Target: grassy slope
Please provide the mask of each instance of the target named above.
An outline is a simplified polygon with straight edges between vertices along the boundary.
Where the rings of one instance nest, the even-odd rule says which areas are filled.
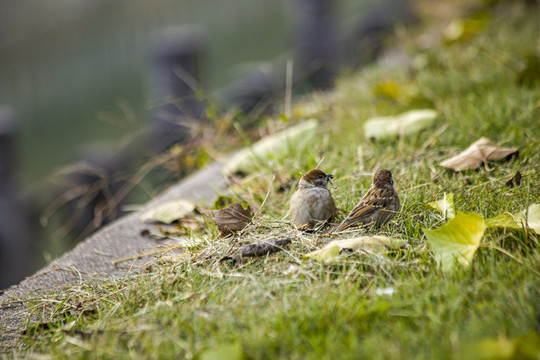
[[[509,189],[502,184],[519,169],[522,173],[539,168],[540,98],[538,90],[516,86],[515,72],[538,43],[538,13],[517,5],[495,8],[488,28],[465,42],[419,51],[411,40],[412,65],[394,70],[371,68],[342,80],[323,115],[327,120],[318,142],[307,149],[295,149],[292,157],[274,159],[271,166],[262,166],[257,177],[252,177],[235,189],[237,196],[260,206],[267,192],[271,191],[256,224],[240,237],[215,242],[230,243],[265,238],[281,232],[294,233],[287,220],[282,221],[292,190],[276,191],[281,182],[322,162],[320,168],[337,175],[332,190],[339,207],[349,210],[368,187],[371,179],[363,174],[384,166],[393,171],[404,210],[382,233],[406,239],[412,244],[408,250],[387,255],[352,255],[342,265],[324,266],[302,259],[302,255],[330,239],[323,237],[299,236],[288,252],[244,263],[240,268],[211,260],[197,264],[177,258],[162,258],[141,276],[105,285],[86,286],[53,296],[45,302],[62,314],[62,320],[32,330],[20,340],[21,351],[65,357],[193,358],[221,344],[239,342],[246,358],[340,359],[353,358],[413,358],[432,359],[453,357],[468,342],[505,335],[511,338],[529,333],[538,328],[540,280],[530,269],[539,269],[538,236],[514,231],[488,230],[470,268],[451,275],[439,273],[426,244],[421,227],[436,228],[444,222],[421,204],[442,197],[443,192],[455,192],[457,210],[477,212],[489,218],[505,211],[516,212],[533,202],[540,202],[540,173],[526,175],[520,187]],[[434,126],[420,135],[373,144],[363,139],[361,124],[368,116],[392,114],[427,104],[435,107],[441,114]],[[487,136],[499,144],[520,147],[519,159],[495,165],[495,171],[470,171],[457,174],[435,166],[441,160],[467,146],[481,136]],[[371,86],[387,81],[398,83],[402,93],[396,100],[372,95]],[[376,295],[376,288],[395,288],[393,296]],[[363,149],[362,168],[357,161],[357,146]],[[501,246],[514,257],[509,257],[488,245]],[[440,172],[438,183],[431,179]],[[68,298],[59,304],[52,300]],[[209,236],[217,234],[212,227]]]

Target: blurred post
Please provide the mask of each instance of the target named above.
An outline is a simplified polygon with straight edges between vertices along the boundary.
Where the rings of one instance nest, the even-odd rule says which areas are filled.
[[[333,85],[336,74],[340,67],[340,45],[337,36],[336,22],[334,17],[336,2],[332,0],[296,0],[297,10],[296,9],[297,20],[295,57],[296,63],[294,68],[303,70],[298,75],[301,79],[297,80],[306,80],[313,86],[317,88],[326,88]]]
[[[128,180],[121,175],[147,161],[148,157],[164,151],[175,143],[189,141],[192,127],[204,117],[205,102],[199,99],[200,81],[200,60],[204,45],[202,33],[197,27],[170,28],[152,38],[150,72],[150,111],[151,121],[149,125],[136,135],[133,141],[119,151],[99,145],[88,149],[72,172],[65,175],[68,185],[75,189],[79,189],[81,195],[68,202],[69,214],[75,221],[74,229],[81,235],[87,235],[104,224],[122,215],[121,205],[125,202],[133,187],[127,186]]]
[[[27,219],[25,217],[23,203],[21,199],[15,173],[16,162],[15,149],[15,140],[16,132],[13,112],[5,107],[0,107],[0,290],[17,283],[28,273],[30,236]]]
[[[157,152],[161,152],[176,142],[180,142],[189,139],[191,127],[205,117],[205,103],[201,89],[200,62],[206,46],[202,30],[193,26],[166,28],[153,37],[153,43],[151,47],[150,92],[151,106],[150,110],[152,122],[150,126],[151,147]]]
[[[225,87],[222,91],[223,101],[231,107],[239,109],[250,118],[257,118],[261,113],[276,110],[274,105],[283,101],[287,91],[291,91],[287,98],[293,93],[300,93],[313,90],[314,88],[321,89],[327,88],[333,85],[335,77],[340,67],[340,45],[338,40],[334,12],[337,2],[330,0],[294,0],[292,10],[292,16],[295,26],[295,36],[293,58],[288,70],[292,69],[292,79],[285,80],[288,76],[287,65],[282,63],[282,59],[277,59],[273,62],[263,63],[258,66],[245,69],[244,73],[239,75],[237,80]]]

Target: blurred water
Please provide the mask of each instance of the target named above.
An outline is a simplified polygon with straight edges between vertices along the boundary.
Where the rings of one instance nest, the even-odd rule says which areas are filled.
[[[286,19],[286,1],[242,0],[215,1],[209,0],[158,0],[150,2],[142,0],[95,1],[53,0],[18,0],[17,2],[0,1],[0,104],[10,105],[16,112],[20,131],[19,148],[19,162],[23,180],[28,185],[48,177],[58,167],[73,158],[77,148],[86,143],[115,139],[138,128],[146,122],[146,105],[149,44],[153,31],[160,28],[188,24],[199,24],[207,31],[208,51],[203,68],[205,87],[214,89],[230,81],[227,74],[233,65],[244,61],[267,60],[286,50],[290,45],[289,30]]]

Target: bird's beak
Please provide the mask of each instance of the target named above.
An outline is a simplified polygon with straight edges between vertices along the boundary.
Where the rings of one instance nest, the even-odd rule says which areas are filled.
[[[329,182],[334,178],[334,175],[330,174],[327,174],[326,177]]]

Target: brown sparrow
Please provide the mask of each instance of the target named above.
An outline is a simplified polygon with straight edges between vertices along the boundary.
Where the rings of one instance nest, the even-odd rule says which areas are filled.
[[[341,224],[330,231],[332,232],[341,231],[353,226],[372,225],[381,226],[392,219],[400,208],[400,203],[398,195],[394,189],[392,175],[389,170],[384,169],[376,172],[373,179],[373,183],[372,187]]]
[[[300,180],[297,188],[290,201],[290,206],[289,213],[295,225],[300,228],[307,229],[313,229],[319,223],[325,222],[336,218],[337,210],[334,200],[327,188],[327,184],[333,177],[333,175],[329,175],[318,169],[312,169],[303,175]]]

